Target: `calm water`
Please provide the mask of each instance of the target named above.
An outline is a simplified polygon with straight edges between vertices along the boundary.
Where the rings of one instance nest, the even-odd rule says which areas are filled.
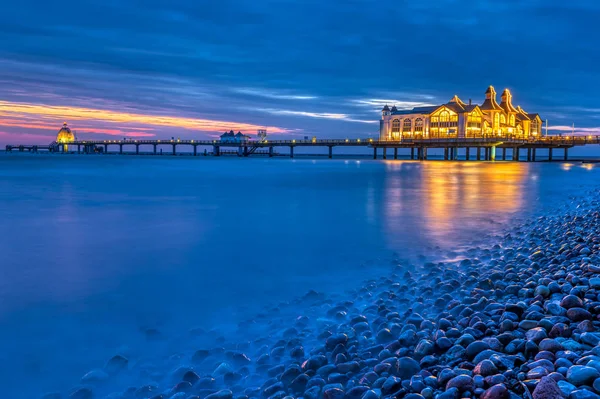
[[[269,305],[301,295],[310,289],[338,292],[353,286],[385,269],[394,255],[415,260],[418,255],[435,256],[480,242],[488,236],[499,233],[513,220],[554,207],[576,192],[582,193],[600,180],[600,166],[563,163],[541,164],[332,160],[246,159],[58,156],[15,155],[0,155],[0,372],[7,397],[34,397],[41,392],[66,389],[76,384],[84,373],[102,364],[118,350],[148,351],[140,329],[151,327],[170,335],[194,327],[220,329]]]

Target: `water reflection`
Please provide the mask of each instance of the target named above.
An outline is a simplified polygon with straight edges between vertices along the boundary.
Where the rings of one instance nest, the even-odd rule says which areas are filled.
[[[492,164],[461,162],[428,162],[424,163],[387,161],[386,165],[385,216],[389,245],[394,246],[396,238],[406,234],[410,231],[416,236],[427,241],[432,246],[451,247],[455,234],[471,234],[475,239],[477,235],[492,233],[497,225],[504,222],[514,213],[522,209],[527,197],[535,198],[536,184],[530,185],[524,190],[530,166],[524,163],[502,163]]]

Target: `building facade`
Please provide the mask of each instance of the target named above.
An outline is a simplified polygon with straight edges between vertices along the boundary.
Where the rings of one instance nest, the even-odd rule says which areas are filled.
[[[398,110],[394,105],[390,108],[386,105],[382,111],[382,117],[380,121],[380,140],[387,141],[396,141],[408,138],[472,138],[497,136],[519,138],[529,138],[540,136],[542,132],[542,121],[539,114],[525,112],[520,106],[514,107],[512,103],[512,96],[508,88],[502,92],[500,105],[496,99],[496,92],[493,86],[489,86],[485,94],[486,98],[481,105],[466,103],[455,95],[448,103],[435,106],[417,107],[410,110]]]

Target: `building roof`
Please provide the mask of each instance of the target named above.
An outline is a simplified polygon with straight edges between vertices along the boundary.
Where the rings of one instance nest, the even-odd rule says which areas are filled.
[[[389,111],[390,110],[387,104],[383,107],[382,111]]]
[[[448,102],[452,103],[456,103],[462,106],[468,105],[462,101],[457,95],[454,95],[452,99]]]
[[[438,106],[430,106],[416,107],[410,110],[399,110],[395,112],[392,113],[392,115],[400,115],[421,114],[429,114],[431,113],[440,107],[440,105],[436,105]]]
[[[502,109],[498,104],[496,100],[496,92],[493,86],[490,85],[486,91],[485,94],[486,94],[486,98],[485,100],[480,107],[482,111],[500,110]]]
[[[247,137],[245,135],[240,132],[239,132],[236,134],[235,135],[236,138],[240,138],[240,137],[242,138]]]

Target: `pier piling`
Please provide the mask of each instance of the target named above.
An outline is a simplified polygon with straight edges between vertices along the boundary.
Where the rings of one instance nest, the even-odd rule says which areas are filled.
[[[553,155],[553,148],[550,147],[549,149],[549,153],[548,160],[551,161],[552,161]]]
[[[394,147],[393,154],[393,156],[395,160],[398,159],[398,148],[396,147]]]
[[[328,154],[329,159],[331,159],[333,154],[333,146],[328,146],[329,153]]]

